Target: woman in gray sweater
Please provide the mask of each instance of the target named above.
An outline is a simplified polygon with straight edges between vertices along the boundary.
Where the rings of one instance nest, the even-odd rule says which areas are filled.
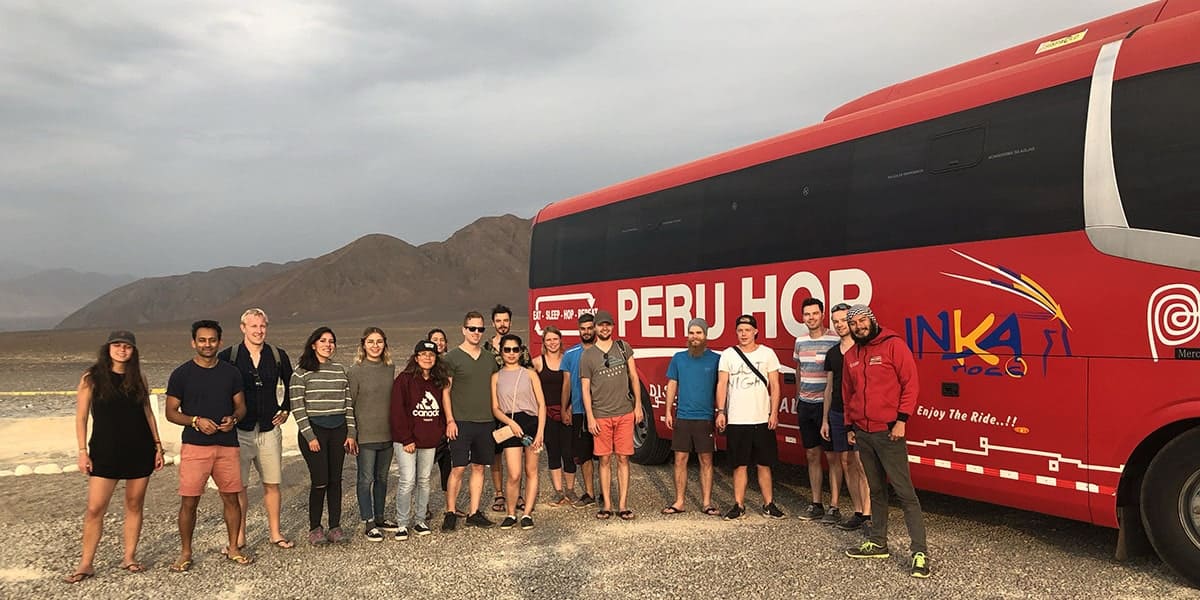
[[[393,459],[393,448],[389,423],[391,392],[395,376],[395,371],[385,333],[379,327],[367,327],[362,334],[354,363],[348,370],[350,393],[358,426],[357,485],[357,498],[365,536],[369,541],[380,542],[384,539],[382,531],[398,532],[400,528],[395,521],[385,519],[385,504],[390,466]]]

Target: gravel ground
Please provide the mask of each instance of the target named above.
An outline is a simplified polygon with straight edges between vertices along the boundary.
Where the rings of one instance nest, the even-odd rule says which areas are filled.
[[[691,471],[686,514],[667,517],[657,513],[672,495],[670,467],[634,467],[631,507],[639,512],[637,521],[595,521],[592,510],[538,507],[533,531],[465,529],[402,541],[367,542],[357,525],[353,461],[347,462],[344,523],[358,535],[344,547],[277,549],[268,547],[258,485],[251,488],[250,549],[257,563],[244,568],[223,560],[218,551],[225,539],[217,495],[210,490],[202,502],[196,538],[196,563],[191,572],[179,575],[166,570],[178,552],[176,470],[169,466],[151,479],[139,557],[150,569],[141,575],[120,571],[120,495],[109,512],[93,579],[71,586],[60,582],[78,561],[78,533],[86,486],[82,475],[72,474],[5,478],[0,485],[0,597],[181,598],[202,595],[220,598],[296,598],[335,594],[342,597],[585,598],[615,597],[810,598],[871,594],[881,597],[977,598],[1067,597],[1085,592],[1101,597],[1146,598],[1194,598],[1200,595],[1151,556],[1120,564],[1111,558],[1116,531],[934,494],[923,494],[935,574],[928,580],[914,580],[907,575],[905,535],[898,508],[893,507],[892,560],[858,561],[843,557],[840,551],[861,541],[861,536],[793,518],[808,496],[802,470],[786,467],[777,472],[778,501],[790,518],[771,521],[755,514],[733,523],[700,514],[695,467]],[[284,530],[295,540],[304,533],[307,473],[300,458],[285,459]],[[728,507],[732,494],[728,472],[719,468],[714,496],[722,507]],[[748,504],[756,509],[759,495],[752,490]],[[440,506],[443,496],[436,490],[431,501]]]

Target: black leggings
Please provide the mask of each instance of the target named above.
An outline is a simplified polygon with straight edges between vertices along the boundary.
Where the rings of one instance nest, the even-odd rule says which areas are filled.
[[[572,427],[564,424],[558,420],[548,419],[545,428],[545,444],[547,451],[548,470],[562,469],[566,473],[576,473],[576,468],[574,450],[574,438]]]
[[[320,527],[324,503],[328,504],[330,529],[339,527],[342,509],[342,479],[345,454],[344,444],[347,438],[348,430],[345,424],[332,428],[326,428],[313,424],[312,430],[321,448],[316,453],[309,450],[309,444],[302,434],[298,435],[298,444],[310,472],[311,485],[309,497],[309,512],[310,530]]]

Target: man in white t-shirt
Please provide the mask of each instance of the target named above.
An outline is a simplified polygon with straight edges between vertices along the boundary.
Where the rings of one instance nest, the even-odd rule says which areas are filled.
[[[726,521],[741,518],[745,513],[745,495],[748,484],[748,467],[752,464],[757,466],[758,481],[763,497],[762,515],[771,518],[783,518],[785,514],[773,503],[772,480],[772,467],[777,459],[777,444],[775,430],[778,424],[780,401],[779,360],[773,349],[757,344],[757,320],[751,315],[745,314],[737,317],[735,329],[738,345],[726,349],[720,356],[716,396],[716,427],[727,434],[727,450],[733,465],[734,506],[723,516]]]

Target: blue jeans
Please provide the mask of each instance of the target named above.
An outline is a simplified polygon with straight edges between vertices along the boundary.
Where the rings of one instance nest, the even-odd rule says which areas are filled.
[[[417,449],[411,454],[404,451],[402,444],[394,443],[394,452],[399,471],[399,480],[396,498],[397,522],[404,528],[415,522],[424,524],[427,511],[430,488],[429,480],[435,461],[436,448]],[[415,507],[413,501],[414,486],[416,490]]]
[[[359,453],[356,459],[357,467],[357,497],[362,521],[383,520],[390,465],[391,465],[393,449],[390,442],[361,444]]]

